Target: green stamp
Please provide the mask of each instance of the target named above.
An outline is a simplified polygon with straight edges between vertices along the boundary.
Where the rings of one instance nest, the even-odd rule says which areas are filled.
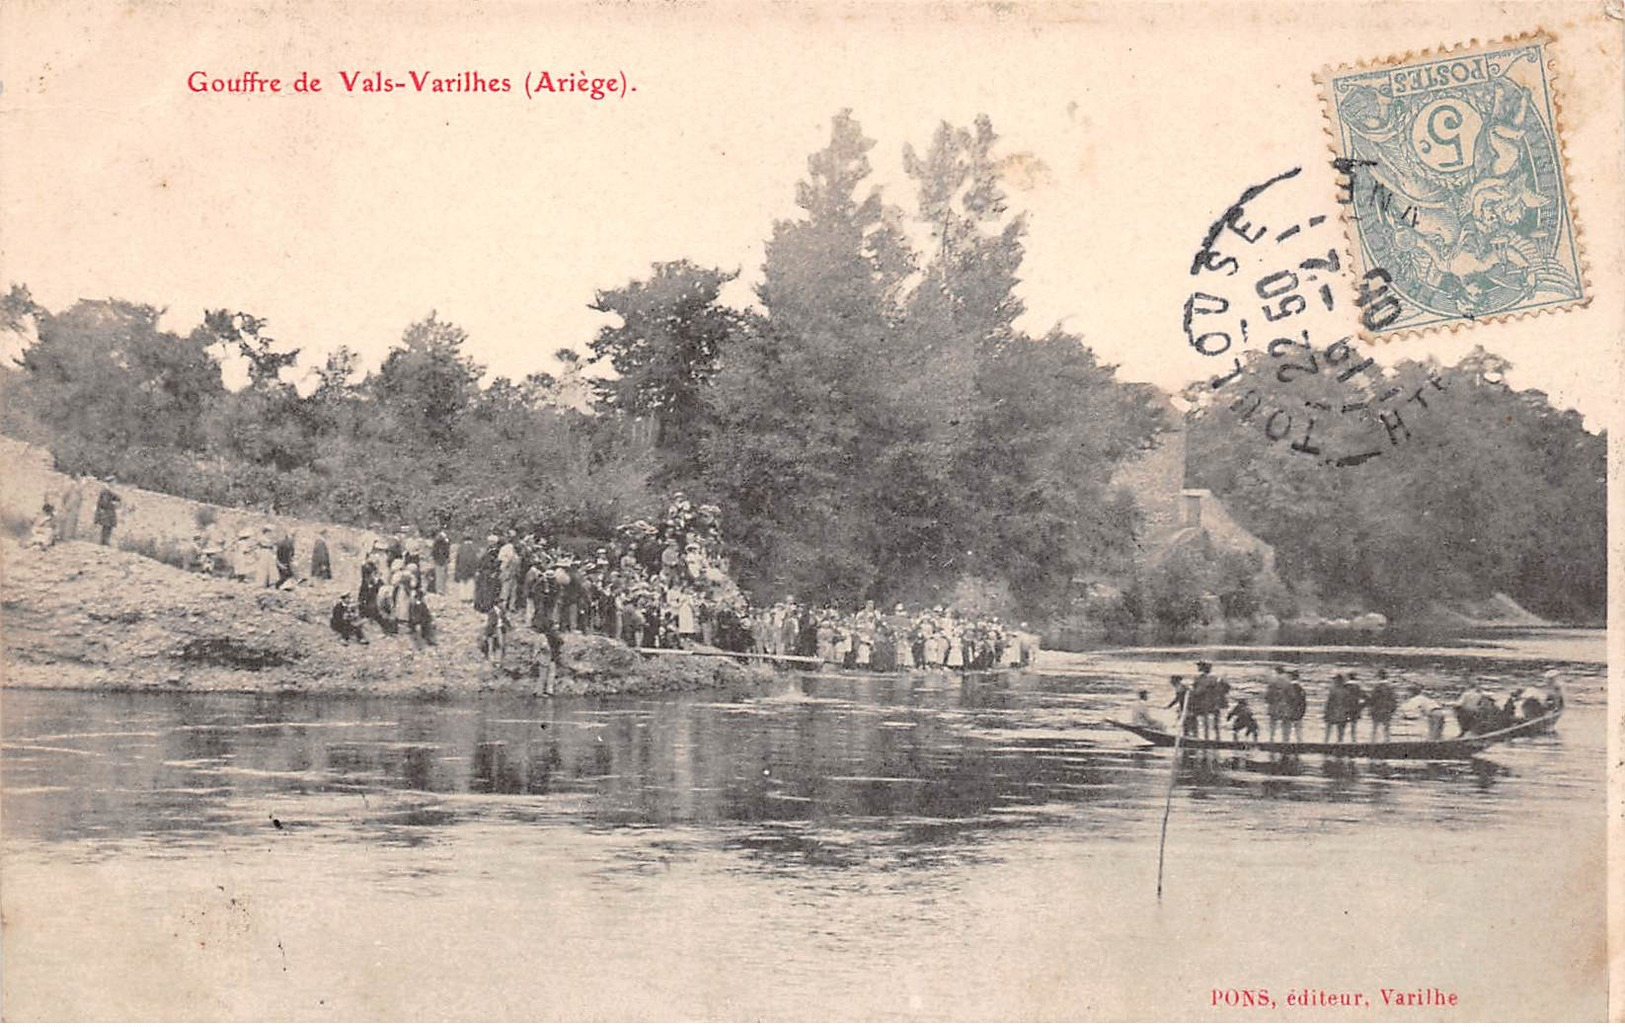
[[[1383,296],[1382,305],[1368,310],[1367,330],[1384,335],[1582,305],[1589,300],[1569,198],[1545,36],[1532,36],[1325,72],[1321,75],[1355,272],[1364,296]]]

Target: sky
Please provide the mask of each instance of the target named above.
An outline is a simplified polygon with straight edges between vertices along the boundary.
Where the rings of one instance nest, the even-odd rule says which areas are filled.
[[[1078,334],[1124,377],[1175,389],[1213,370],[1180,330],[1191,256],[1207,227],[1245,187],[1295,165],[1307,170],[1276,196],[1291,211],[1336,213],[1314,72],[1320,67],[1460,37],[1462,5],[1312,6],[1227,5],[1221,9],[1143,5],[525,5],[177,3],[119,6],[25,0],[0,10],[0,280],[23,283],[51,310],[83,298],[115,297],[169,307],[169,326],[187,331],[208,307],[226,307],[268,318],[270,335],[303,349],[307,366],[344,344],[374,367],[408,324],[434,311],[469,332],[468,351],[495,375],[550,370],[557,348],[584,349],[606,317],[590,309],[595,293],[646,275],[652,263],[683,258],[741,273],[727,300],[749,303],[773,221],[795,216],[794,191],[837,110],[849,107],[873,140],[874,184],[905,209],[914,200],[900,161],[904,143],[924,150],[937,124],[989,115],[1001,139],[1011,205],[1029,215],[1022,326],[1038,334],[1057,324]],[[1609,421],[1620,380],[1622,229],[1619,205],[1619,33],[1592,5],[1475,5],[1475,35],[1544,26],[1570,41],[1565,135],[1588,260],[1609,289],[1588,309],[1383,344],[1382,355],[1455,359],[1479,343],[1513,360],[1512,385],[1541,388],[1597,425]],[[579,94],[522,95],[525,76],[623,76],[636,92],[596,101]],[[509,94],[417,94],[412,72],[510,79]],[[193,94],[188,75],[228,79],[249,71],[283,79],[283,95]],[[408,86],[388,94],[346,93],[339,72],[381,73]],[[321,94],[290,92],[301,70],[323,80]]]

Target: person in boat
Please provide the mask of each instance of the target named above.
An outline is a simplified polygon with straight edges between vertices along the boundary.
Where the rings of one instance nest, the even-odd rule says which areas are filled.
[[[1189,705],[1192,713],[1196,716],[1201,737],[1216,739],[1220,738],[1220,717],[1228,703],[1229,683],[1213,675],[1211,662],[1200,661],[1196,664],[1198,672],[1193,682]]]
[[[1457,699],[1455,710],[1462,735],[1481,734],[1495,729],[1499,714],[1499,708],[1494,698],[1485,693],[1474,684],[1470,684]]]
[[[1302,723],[1307,714],[1308,702],[1307,694],[1301,682],[1300,670],[1293,669],[1288,672],[1286,722],[1283,732],[1283,741],[1291,741],[1302,742]]]
[[[1165,727],[1151,712],[1148,704],[1149,694],[1147,689],[1140,689],[1137,694],[1137,699],[1131,708],[1131,723],[1137,726],[1161,730]]]
[[[1335,729],[1337,743],[1345,742],[1345,732],[1350,735],[1349,741],[1357,742],[1357,727],[1361,711],[1362,693],[1344,674],[1340,673],[1335,675],[1324,706],[1325,735],[1323,741],[1330,742]]]
[[[1224,718],[1231,724],[1232,740],[1238,740],[1244,734],[1248,736],[1250,741],[1256,743],[1259,737],[1259,725],[1246,698],[1239,698]]]
[[[1419,685],[1411,685],[1411,696],[1398,709],[1399,714],[1407,719],[1420,719],[1426,724],[1428,741],[1436,741],[1442,739],[1447,716],[1444,706],[1435,698]]]
[[[1291,706],[1291,683],[1284,666],[1277,664],[1266,678],[1265,706],[1268,723],[1268,739],[1275,742],[1279,729],[1282,741],[1286,741],[1290,723],[1289,713]]]
[[[1174,695],[1164,708],[1176,710],[1176,721],[1181,715],[1179,711],[1185,711],[1184,719],[1180,727],[1181,732],[1187,735],[1193,734],[1193,722],[1186,705],[1189,692],[1189,687],[1186,683],[1183,675],[1175,674],[1170,677],[1170,684],[1174,691]]]
[[[1543,676],[1542,686],[1528,686],[1518,694],[1518,712],[1521,719],[1525,720],[1536,719],[1549,713],[1562,709],[1564,702],[1560,681],[1560,672],[1556,670],[1548,670]]]
[[[1377,678],[1365,700],[1365,705],[1372,723],[1372,740],[1377,742],[1379,731],[1382,736],[1382,741],[1391,741],[1391,722],[1398,705],[1398,698],[1388,678],[1387,669],[1378,669]]]

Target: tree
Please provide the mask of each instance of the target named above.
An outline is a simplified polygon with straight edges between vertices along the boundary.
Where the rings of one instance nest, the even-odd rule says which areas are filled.
[[[651,418],[655,424],[654,443],[664,454],[662,478],[675,479],[693,475],[698,442],[709,416],[703,392],[718,370],[720,353],[741,326],[741,315],[718,302],[720,291],[737,274],[702,268],[685,260],[654,265],[650,278],[613,290],[598,292],[591,309],[617,316],[621,323],[602,328],[590,344],[595,358],[608,361],[616,377],[595,379],[601,409],[633,418]]]
[[[987,115],[979,115],[969,130],[940,123],[925,157],[905,146],[904,167],[917,184],[920,220],[930,229],[932,245],[923,280],[913,294],[910,312],[916,328],[940,357],[958,360],[973,356],[979,349],[999,346],[1013,337],[1013,324],[1025,307],[1014,291],[1024,253],[1025,215],[1010,215],[993,150],[998,138]]]
[[[138,450],[182,450],[198,448],[202,441],[201,416],[208,402],[224,392],[219,366],[207,351],[207,336],[197,331],[184,338],[158,328],[162,309],[119,300],[81,301],[59,315],[36,308],[38,338],[25,349],[19,361],[28,378],[24,401],[38,420],[58,434],[62,441],[58,457],[71,470],[103,473],[116,470]]]
[[[400,344],[389,352],[378,372],[368,377],[362,388],[378,403],[388,423],[388,432],[401,452],[423,455],[432,450],[453,465],[463,444],[462,420],[473,400],[484,369],[461,351],[468,337],[461,327],[439,320],[432,310],[428,317],[407,327]]]
[[[870,171],[867,153],[873,146],[847,110],[833,118],[829,145],[808,158],[808,178],[796,187],[801,218],[777,222],[767,243],[759,296],[766,316],[745,322],[722,352],[722,368],[710,393],[715,419],[702,447],[707,486],[730,508],[753,580],[767,590],[791,590],[821,600],[856,601],[874,588],[880,537],[874,498],[882,489],[883,456],[898,432],[894,402],[902,359],[898,296],[912,265],[896,212],[886,207],[876,190],[863,188]]]
[[[307,465],[314,456],[316,424],[312,423],[312,404],[302,399],[292,385],[282,380],[282,372],[297,363],[299,350],[278,351],[274,339],[265,333],[268,321],[245,312],[233,313],[223,309],[207,310],[198,333],[205,346],[219,345],[224,353],[233,348],[247,362],[249,380],[245,388],[217,396],[204,414],[204,428],[211,451],[254,464],[273,466],[282,473]]]
[[[296,364],[300,351],[296,349],[280,352],[274,348],[275,340],[263,333],[268,321],[244,312],[232,313],[223,308],[205,311],[203,328],[224,349],[233,345],[247,362],[251,389],[267,391],[279,385],[282,371]]]
[[[1108,493],[1115,466],[1149,445],[1164,423],[1154,389],[1120,383],[1112,366],[1100,364],[1080,338],[1057,329],[1037,340],[1018,333],[980,360],[969,418],[974,427],[957,453],[958,489],[962,497],[965,567],[970,573],[1009,576],[1015,598],[1028,611],[1056,609],[1066,600],[1072,579],[1085,571],[1122,563],[1133,546],[1133,517],[1125,502]]]

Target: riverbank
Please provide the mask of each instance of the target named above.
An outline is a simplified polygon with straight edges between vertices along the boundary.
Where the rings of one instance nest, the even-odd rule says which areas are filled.
[[[419,647],[406,635],[386,636],[369,623],[369,645],[345,643],[328,627],[331,606],[347,587],[339,581],[305,583],[284,591],[183,571],[135,554],[78,541],[37,552],[6,538],[0,544],[5,589],[0,606],[3,686],[104,691],[167,691],[284,694],[445,696],[478,692],[540,693],[543,679],[505,674],[483,659],[478,648],[486,618],[468,606],[447,598],[435,604],[437,645]],[[567,634],[548,685],[558,695],[598,695],[715,689],[754,691],[775,681],[774,672],[716,656],[644,657],[616,641],[598,636]],[[526,646],[541,638],[521,627],[514,638]]]

